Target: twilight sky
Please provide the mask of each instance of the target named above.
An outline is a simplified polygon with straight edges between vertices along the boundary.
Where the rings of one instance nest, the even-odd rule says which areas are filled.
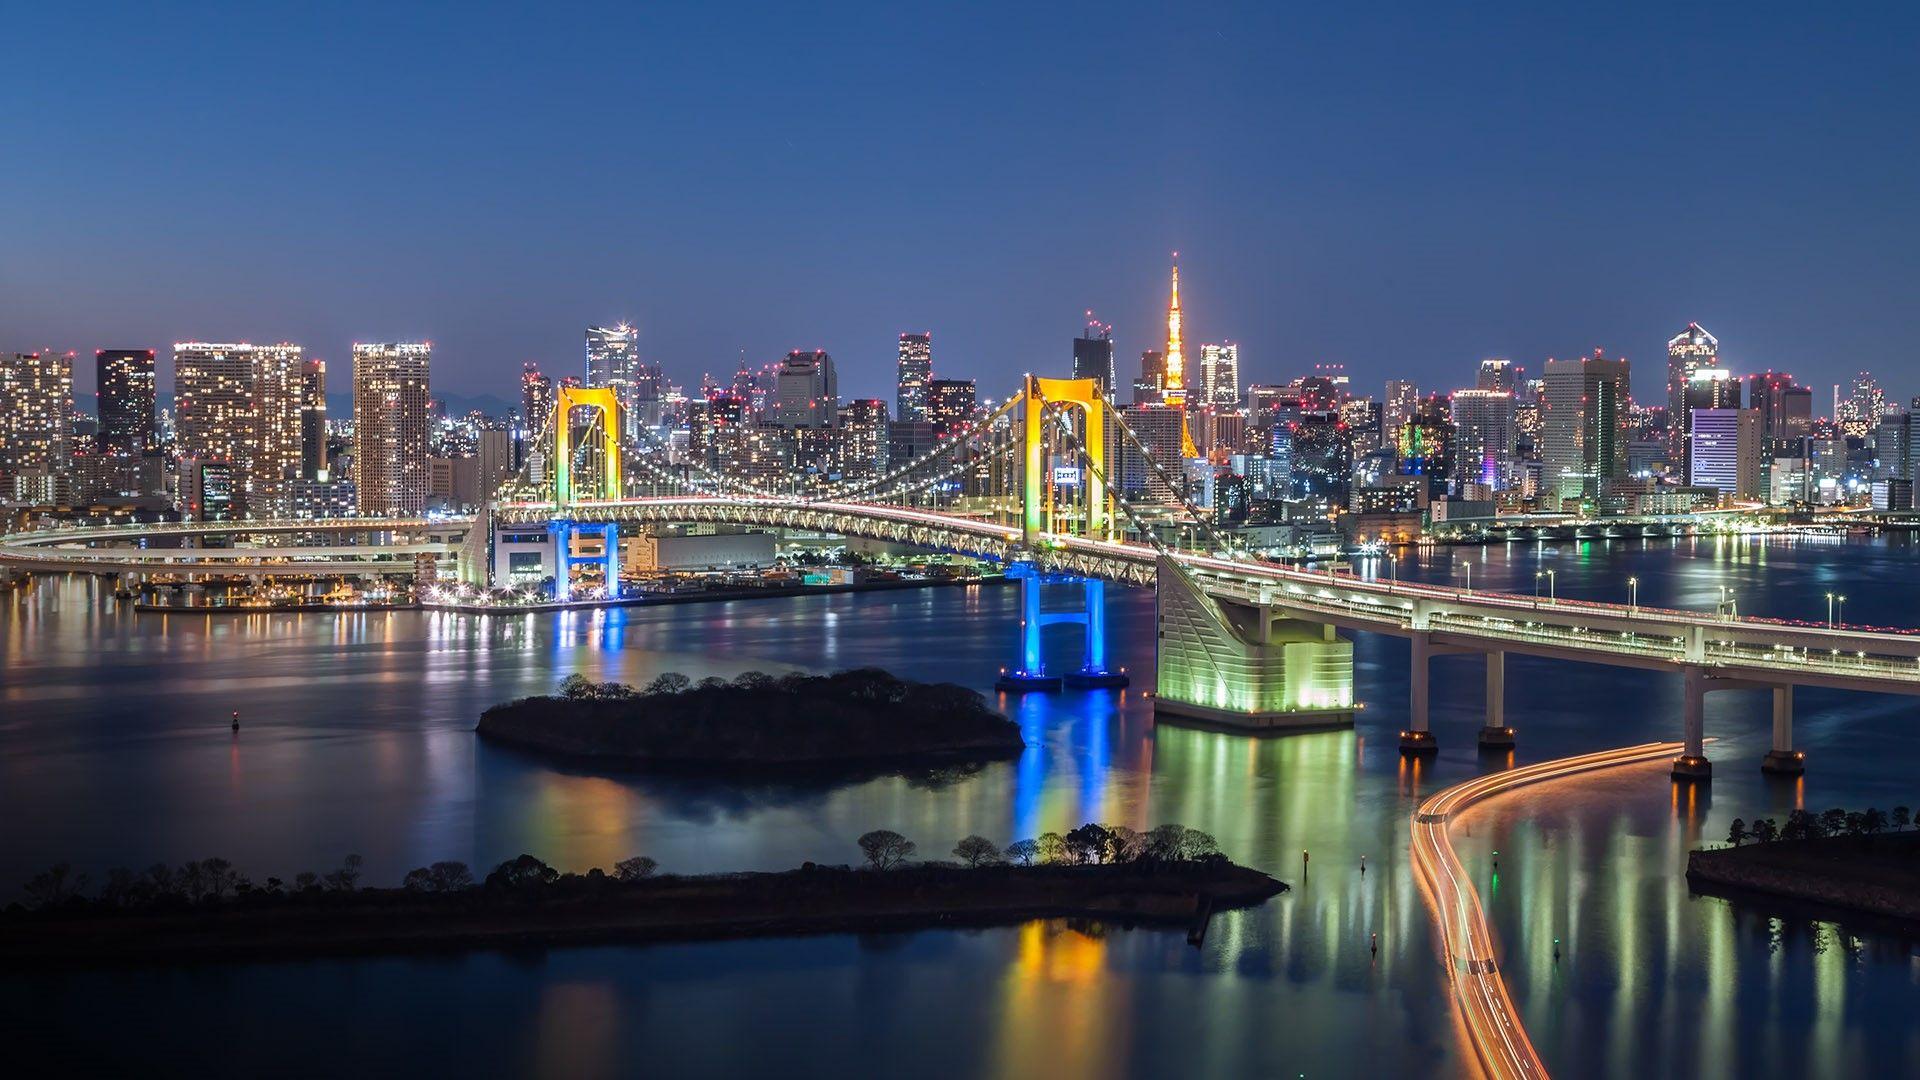
[[[931,328],[938,374],[976,377],[997,398],[1023,370],[1062,373],[1084,308],[1115,324],[1123,377],[1160,334],[1168,252],[1180,249],[1189,341],[1239,340],[1248,380],[1283,379],[1318,362],[1345,363],[1362,393],[1399,374],[1436,389],[1468,384],[1481,356],[1510,355],[1528,367],[1600,346],[1635,361],[1638,396],[1654,394],[1666,338],[1694,319],[1718,335],[1735,370],[1788,369],[1814,385],[1823,412],[1830,384],[1868,366],[1901,398],[1920,391],[1920,138],[1920,8],[1913,5],[1489,5],[923,4],[564,6],[25,4],[0,0],[11,71],[0,90],[0,349],[166,347],[175,340],[295,340],[339,367],[352,340],[432,339],[436,389],[508,397],[523,360],[565,372],[583,367],[582,327],[627,318],[641,326],[643,352],[685,383],[796,347],[826,347],[840,363],[842,394],[889,396],[896,334]]]

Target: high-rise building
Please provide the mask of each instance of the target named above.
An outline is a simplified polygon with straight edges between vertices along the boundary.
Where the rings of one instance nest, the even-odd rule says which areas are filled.
[[[1454,484],[1464,492],[1464,484],[1482,485],[1496,491],[1505,490],[1516,443],[1514,397],[1511,391],[1490,389],[1472,389],[1453,392],[1450,411],[1453,428],[1451,474]]]
[[[1133,404],[1164,404],[1166,373],[1165,352],[1149,348],[1141,353],[1141,373],[1134,383],[1132,400]]]
[[[1495,357],[1482,360],[1479,366],[1476,384],[1476,389],[1514,393],[1518,392],[1519,370],[1509,359]]]
[[[1170,405],[1143,404],[1128,405],[1122,412],[1124,422],[1152,456],[1151,465],[1131,441],[1125,442],[1120,465],[1120,490],[1131,498],[1141,498],[1150,503],[1168,504],[1177,502],[1184,492],[1183,475],[1183,452],[1184,410]]]
[[[1403,380],[1388,380],[1385,387],[1381,420],[1383,441],[1389,444],[1397,444],[1399,429],[1411,421],[1419,398],[1419,390],[1414,382]]]
[[[1626,478],[1626,419],[1630,390],[1630,363],[1624,359],[1606,359],[1600,349],[1591,357],[1572,360],[1548,359],[1545,376],[1543,479],[1547,491],[1562,500],[1591,501],[1606,493],[1612,482]]]
[[[49,502],[68,495],[68,476],[72,463],[71,418],[72,408],[72,355],[49,352],[13,354],[10,358],[0,357],[0,496],[30,502]]]
[[[887,409],[884,399],[853,399],[839,408],[838,437],[831,467],[845,479],[869,478],[881,475],[887,470],[889,458],[889,422]]]
[[[1238,407],[1242,399],[1239,377],[1238,345],[1233,343],[1207,344],[1202,345],[1201,362],[1202,396],[1205,404],[1231,408]]]
[[[1187,403],[1187,386],[1183,337],[1183,322],[1179,293],[1179,280],[1176,251],[1172,271],[1170,300],[1167,317],[1167,343],[1163,366],[1162,401],[1178,409]]]
[[[899,421],[911,423],[928,421],[928,387],[932,379],[931,332],[920,333],[902,333],[898,338],[896,414]]]
[[[521,380],[521,401],[522,417],[531,438],[537,438],[548,426],[555,400],[552,378],[540,372],[537,364],[529,362],[524,364]]]
[[[1695,323],[1689,323],[1688,327],[1668,341],[1668,367],[1667,371],[1669,436],[1676,451],[1684,456],[1684,442],[1690,429],[1687,417],[1686,390],[1697,370],[1719,367],[1718,340]]]
[[[637,343],[637,329],[623,322],[613,327],[588,327],[585,332],[587,356],[586,371],[586,387],[612,387],[616,399],[626,419],[631,420],[637,409],[639,388],[643,375]],[[623,426],[622,430],[631,441],[634,425],[629,422]]]
[[[279,517],[291,512],[291,482],[299,477],[303,460],[302,396],[304,348],[290,343],[269,344],[188,342],[174,344],[176,424],[179,454],[229,466],[234,502],[249,517]]]
[[[1117,389],[1117,376],[1111,326],[1097,322],[1090,310],[1087,314],[1087,324],[1082,334],[1074,339],[1072,372],[1075,379],[1094,379],[1099,385],[1103,396],[1113,400]]]
[[[141,454],[153,444],[156,410],[156,354],[154,350],[101,350],[96,352],[96,378],[99,421],[98,444],[102,450],[110,453]]]
[[[1738,409],[1742,406],[1742,382],[1725,368],[1700,368],[1693,373],[1683,394],[1683,406],[1680,417],[1688,417],[1695,408]],[[1691,454],[1692,434],[1690,420],[1689,429],[1679,434],[1678,457],[1680,476],[1691,476]]]
[[[962,435],[974,422],[977,410],[977,396],[975,379],[942,379],[931,382],[928,393],[927,418],[935,438],[947,438]]]
[[[303,479],[324,481],[330,477],[327,446],[326,366],[324,360],[312,359],[303,362],[301,370],[301,459],[300,474]]]
[[[479,431],[477,450],[477,472],[478,502],[483,503],[492,498],[501,485],[511,476],[513,471],[511,433],[503,428],[489,427]]]
[[[1760,410],[1735,408],[1697,408],[1689,413],[1692,454],[1689,481],[1692,485],[1717,488],[1724,497],[1740,499],[1762,498],[1761,475],[1763,420]]]
[[[834,422],[839,402],[834,364],[829,354],[822,350],[794,350],[787,355],[777,371],[775,396],[770,409],[772,422],[782,427],[793,428],[804,426],[829,427]]]
[[[358,507],[363,514],[385,516],[417,515],[425,510],[430,487],[428,449],[431,343],[357,343],[353,344],[354,464]]]
[[[1812,416],[1812,393],[1810,388],[1797,385],[1791,375],[1769,371],[1747,377],[1748,406],[1761,412],[1765,438],[1779,442],[1806,437],[1810,432]]]

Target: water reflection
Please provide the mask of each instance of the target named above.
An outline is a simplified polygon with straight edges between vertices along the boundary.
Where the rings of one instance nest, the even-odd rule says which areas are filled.
[[[523,957],[218,968],[185,980],[162,972],[0,982],[0,1006],[30,1029],[73,1036],[74,1016],[118,1018],[154,1052],[193,1052],[194,1016],[226,1016],[230,1045],[258,1061],[334,1051],[317,1029],[349,1023],[413,1068],[625,1071],[670,1049],[680,1072],[911,1070],[929,1075],[1174,1071],[1216,1074],[1426,1074],[1460,1067],[1435,948],[1406,858],[1406,817],[1419,797],[1481,771],[1675,733],[1678,685],[1659,675],[1514,658],[1508,672],[1515,752],[1479,754],[1480,668],[1473,660],[1435,662],[1437,758],[1407,761],[1394,750],[1408,692],[1403,641],[1356,640],[1357,728],[1265,740],[1154,724],[1144,681],[1126,694],[1035,695],[1001,701],[1030,744],[1018,759],[959,774],[847,776],[777,784],[575,771],[475,743],[470,728],[486,704],[550,688],[566,672],[639,683],[669,669],[697,676],[871,663],[984,688],[1013,652],[1017,594],[989,587],[496,619],[405,613],[134,617],[86,579],[52,579],[0,596],[0,816],[33,825],[0,831],[0,884],[65,858],[89,870],[222,854],[259,877],[329,867],[358,850],[376,880],[449,856],[483,867],[526,850],[576,870],[641,853],[688,872],[853,860],[861,831],[892,826],[937,856],[968,832],[1006,841],[1095,820],[1143,828],[1173,820],[1212,832],[1227,852],[1289,880],[1294,889],[1257,910],[1220,915],[1197,950],[1177,931],[1095,932],[1054,922],[991,931],[555,952]],[[1718,773],[1710,789],[1677,789],[1655,770],[1487,806],[1462,823],[1457,841],[1502,941],[1514,996],[1547,1063],[1563,1075],[1789,1075],[1832,1070],[1889,1074],[1920,1070],[1920,1046],[1905,1019],[1920,970],[1900,940],[1690,896],[1682,876],[1688,847],[1724,835],[1728,821],[1829,806],[1909,803],[1920,733],[1904,700],[1801,692],[1795,726],[1811,770],[1792,782],[1760,777],[1769,719],[1761,695],[1713,694],[1708,721]],[[1459,582],[1455,561],[1471,561],[1474,586],[1530,591],[1537,568],[1554,567],[1559,596],[1620,600],[1636,575],[1642,604],[1711,607],[1722,586],[1736,590],[1743,613],[1819,618],[1827,589],[1845,587],[1856,620],[1901,623],[1916,552],[1902,541],[1835,547],[1738,538],[1432,549],[1403,559],[1400,576]],[[1113,662],[1152,671],[1151,597],[1108,590]],[[246,720],[237,740],[225,720],[236,707]]]

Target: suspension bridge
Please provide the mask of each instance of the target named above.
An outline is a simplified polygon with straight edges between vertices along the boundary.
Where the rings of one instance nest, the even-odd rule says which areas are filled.
[[[1155,450],[1101,394],[1096,382],[1027,376],[1015,395],[926,454],[870,475],[823,477],[780,465],[752,475],[667,450],[627,424],[610,389],[563,387],[528,462],[472,520],[376,524],[395,530],[384,546],[314,553],[305,561],[365,573],[368,560],[423,544],[452,558],[463,581],[488,588],[518,576],[551,581],[555,601],[570,599],[580,562],[617,587],[622,533],[677,526],[722,525],[859,537],[975,556],[1004,565],[1023,588],[1020,636],[1000,686],[1013,692],[1124,685],[1105,657],[1104,586],[1111,582],[1155,590],[1157,658],[1153,692],[1155,712],[1234,729],[1281,730],[1352,724],[1354,701],[1351,631],[1388,634],[1411,641],[1410,697],[1399,746],[1408,754],[1433,753],[1429,669],[1436,655],[1482,656],[1486,683],[1480,746],[1509,748],[1516,737],[1505,708],[1506,656],[1515,654],[1667,672],[1682,679],[1681,751],[1672,765],[1676,779],[1706,779],[1704,699],[1711,692],[1740,688],[1771,691],[1772,748],[1762,767],[1797,774],[1805,764],[1791,737],[1795,686],[1920,694],[1920,636],[1784,623],[1763,619],[1386,581],[1263,561],[1238,548],[1188,499],[1178,451]],[[69,529],[0,537],[0,566],[42,569],[141,566],[143,557]],[[1082,645],[1078,667],[1054,671],[1040,648],[1044,628],[1078,626]],[[223,569],[272,574],[303,560],[208,554]],[[1044,585],[1076,584],[1081,603],[1069,610],[1047,610]],[[274,524],[311,532],[371,530],[367,519]],[[193,556],[162,552],[151,557],[191,570]],[[234,523],[228,533],[262,532],[262,523]]]

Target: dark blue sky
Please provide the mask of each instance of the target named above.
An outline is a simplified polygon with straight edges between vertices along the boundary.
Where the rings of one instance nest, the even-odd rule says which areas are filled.
[[[809,5],[661,10],[348,4],[138,8],[0,3],[10,67],[0,112],[0,348],[155,346],[185,339],[292,339],[337,362],[353,340],[432,339],[437,389],[508,396],[521,361],[577,369],[586,323],[634,319],[646,353],[684,383],[798,346],[828,348],[841,363],[843,393],[889,394],[896,333],[931,328],[939,373],[974,376],[996,397],[1024,369],[1061,371],[1085,307],[1114,323],[1124,375],[1159,334],[1168,251],[1181,250],[1190,341],[1238,339],[1248,379],[1284,378],[1316,362],[1345,362],[1361,391],[1401,374],[1440,388],[1466,384],[1479,357],[1508,354],[1528,366],[1602,345],[1635,361],[1639,395],[1654,391],[1666,337],[1695,319],[1717,334],[1736,369],[1789,369],[1819,388],[1868,366],[1901,396],[1920,391],[1920,200],[1920,17],[1912,5],[1575,6],[1307,5]]]

